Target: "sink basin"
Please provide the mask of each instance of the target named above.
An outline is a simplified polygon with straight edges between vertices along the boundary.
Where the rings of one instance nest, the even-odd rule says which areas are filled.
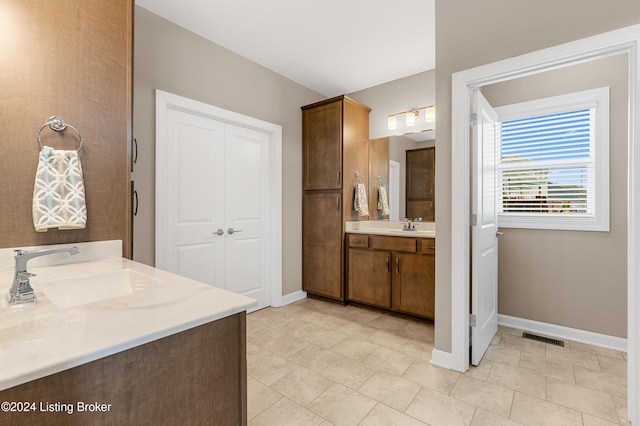
[[[59,308],[66,308],[129,295],[149,288],[167,285],[161,281],[129,269],[117,270],[50,280],[38,284],[37,289],[45,294],[50,301]]]

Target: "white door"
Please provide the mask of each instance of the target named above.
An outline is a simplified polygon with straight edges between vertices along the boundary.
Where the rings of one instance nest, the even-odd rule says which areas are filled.
[[[271,276],[267,253],[269,187],[269,135],[258,131],[226,124],[226,170],[224,207],[225,211],[226,269],[226,289],[259,300],[258,309],[269,306],[270,297],[269,278]]]
[[[472,126],[472,211],[471,250],[472,254],[471,277],[471,312],[475,317],[475,326],[472,326],[472,339],[471,364],[478,365],[497,331],[498,259],[497,194],[497,151],[499,147],[500,127],[497,115],[479,91],[475,90],[473,94],[472,108],[476,123]]]
[[[168,108],[166,114],[166,134],[162,157],[167,160],[157,164],[156,174],[167,174],[159,182],[166,182],[166,187],[156,189],[164,193],[156,207],[157,211],[161,209],[163,218],[156,225],[156,266],[171,272],[257,299],[259,309],[270,305],[270,263],[268,253],[269,223],[269,134],[244,128],[213,119],[200,114]]]

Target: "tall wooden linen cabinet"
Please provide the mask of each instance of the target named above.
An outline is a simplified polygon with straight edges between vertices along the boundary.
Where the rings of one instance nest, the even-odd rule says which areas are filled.
[[[368,172],[369,108],[344,95],[302,107],[303,125],[303,278],[302,289],[311,294],[344,301],[344,233],[345,221],[369,220],[369,216],[359,216],[354,209],[355,186],[359,182],[369,187]]]

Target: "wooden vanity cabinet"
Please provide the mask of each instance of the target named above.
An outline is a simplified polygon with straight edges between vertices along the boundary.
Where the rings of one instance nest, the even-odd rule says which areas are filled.
[[[434,320],[435,294],[435,239],[395,237],[372,235],[347,234],[347,242],[349,246],[347,265],[347,300],[365,304]],[[366,240],[366,245],[357,243]]]
[[[302,289],[308,293],[344,301],[343,285],[344,269],[344,221],[368,220],[369,216],[358,216],[354,209],[354,199],[357,171],[360,179],[369,188],[368,176],[369,108],[345,96],[340,96],[302,107],[303,138],[303,264]]]
[[[391,264],[391,253],[386,251],[368,250],[369,235],[348,234],[348,263],[347,268],[348,274],[347,299],[387,309],[391,309],[391,286],[390,282]]]

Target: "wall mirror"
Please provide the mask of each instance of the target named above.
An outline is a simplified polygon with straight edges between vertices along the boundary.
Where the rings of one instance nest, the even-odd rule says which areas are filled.
[[[435,195],[433,180],[435,159],[435,140],[424,140],[419,133],[410,135],[392,136],[370,140],[369,178],[370,186],[369,190],[370,220],[378,220],[401,221],[408,217],[413,218],[422,217],[424,221],[431,221],[435,219],[433,215],[434,208],[433,199]],[[383,215],[382,211],[378,209],[379,185],[385,185],[390,211],[390,215]],[[409,165],[406,164],[409,157]]]

